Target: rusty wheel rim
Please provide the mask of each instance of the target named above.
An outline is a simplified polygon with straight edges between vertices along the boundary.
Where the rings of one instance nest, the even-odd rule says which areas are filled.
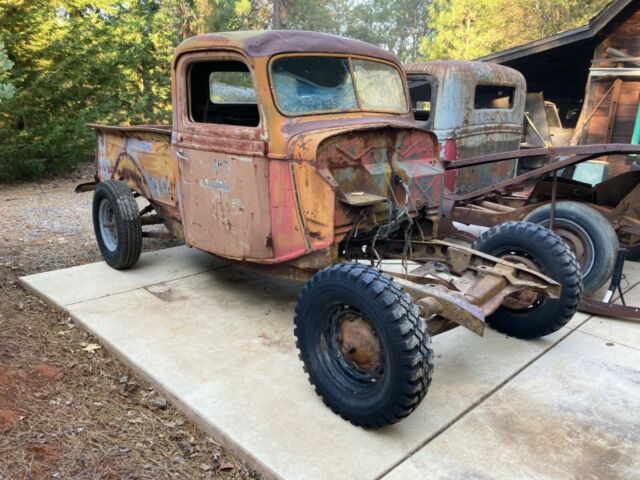
[[[374,327],[361,312],[347,305],[342,305],[332,315],[329,323],[328,348],[333,368],[343,376],[349,382],[371,385],[377,382],[382,378],[384,371],[384,352],[379,338]]]
[[[591,238],[585,229],[577,223],[565,218],[555,219],[553,232],[559,236],[569,247],[575,255],[579,266],[583,276],[587,275],[591,270],[596,262],[594,257],[595,247]],[[550,222],[548,221],[542,223],[543,226],[548,227]]]
[[[340,335],[339,339],[341,352],[344,358],[361,370],[367,372],[375,370],[379,365],[381,354],[381,346],[373,327],[363,318],[359,315],[353,312],[347,312],[343,317],[340,323],[339,328]]]

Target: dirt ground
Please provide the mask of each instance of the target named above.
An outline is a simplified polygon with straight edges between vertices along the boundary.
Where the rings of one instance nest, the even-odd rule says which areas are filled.
[[[146,382],[128,370],[120,361],[100,347],[95,339],[73,324],[69,317],[26,292],[18,283],[19,276],[77,265],[101,260],[95,241],[91,219],[91,193],[74,194],[75,184],[92,179],[92,166],[84,165],[66,176],[26,183],[0,184],[0,480],[42,478],[78,479],[150,478],[260,478],[256,474],[205,434],[191,421],[180,413]],[[166,247],[170,242],[145,238],[144,250]]]

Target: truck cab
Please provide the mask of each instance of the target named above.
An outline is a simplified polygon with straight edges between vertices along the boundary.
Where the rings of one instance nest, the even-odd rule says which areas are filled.
[[[334,246],[352,230],[360,208],[374,209],[376,218],[358,226],[362,232],[393,221],[388,199],[402,198],[404,214],[415,215],[419,209],[436,217],[443,176],[434,135],[414,125],[405,79],[398,59],[393,54],[363,42],[319,33],[266,31],[205,34],[186,40],[176,48],[173,64],[173,124],[169,126],[110,127],[93,125],[98,132],[98,180],[122,179],[143,192],[165,220],[171,232],[184,237],[187,244],[226,258],[261,263],[281,263],[316,253],[314,262],[330,264],[337,254]]]
[[[440,144],[440,159],[452,162],[481,155],[516,150],[521,143],[526,95],[526,83],[524,77],[517,71],[507,67],[488,63],[464,61],[431,61],[406,65],[405,70],[407,75],[413,111],[417,123],[422,127],[431,129],[437,136]],[[517,162],[512,161],[448,171],[445,182],[448,189],[456,193],[467,193],[512,177],[516,174]]]

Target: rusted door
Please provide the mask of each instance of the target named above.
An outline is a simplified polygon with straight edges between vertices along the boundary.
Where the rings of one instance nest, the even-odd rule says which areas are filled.
[[[264,132],[251,70],[244,58],[234,53],[214,53],[209,52],[189,55],[180,59],[176,72],[175,84],[174,123],[177,127],[175,146],[181,177],[181,208],[186,242],[192,246],[224,257],[255,259],[267,259],[272,257],[268,180],[268,162],[265,156],[266,136]]]

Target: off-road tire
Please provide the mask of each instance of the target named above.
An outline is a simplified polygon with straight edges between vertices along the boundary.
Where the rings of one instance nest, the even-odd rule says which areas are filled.
[[[98,245],[102,255],[107,264],[116,269],[125,269],[134,265],[140,257],[142,246],[142,230],[138,207],[130,188],[124,183],[113,180],[108,180],[99,183],[94,193],[92,210],[93,216],[94,229]],[[102,208],[111,208],[117,229],[114,246],[114,239],[104,238],[100,221],[101,205],[106,202]]]
[[[571,201],[561,201],[556,204],[554,225],[569,231],[582,239],[585,249],[585,262],[581,265],[584,293],[593,293],[606,283],[610,279],[614,269],[619,245],[618,239],[615,231],[611,225],[601,213],[585,204]],[[523,220],[549,227],[551,204],[546,204],[529,213]]]
[[[493,328],[508,335],[520,338],[536,338],[550,334],[558,330],[570,320],[577,310],[582,294],[582,283],[581,274],[574,254],[561,238],[541,225],[525,222],[507,222],[485,231],[476,241],[473,246],[476,250],[498,257],[513,254],[523,255],[536,264],[540,272],[561,284],[561,294],[559,299],[542,297],[529,309],[512,309],[502,306],[486,319]]]
[[[310,382],[324,402],[334,412],[355,425],[367,428],[376,428],[398,422],[416,409],[426,394],[431,381],[433,355],[425,321],[419,315],[419,309],[408,294],[386,274],[377,269],[353,263],[344,263],[331,266],[315,274],[304,287],[299,296],[294,319],[296,343]],[[348,307],[361,313],[372,326],[381,345],[383,373],[375,383],[357,382],[350,377],[349,367],[344,366],[348,360],[332,347],[334,340],[327,335],[332,320]],[[350,370],[357,371],[354,365]]]

